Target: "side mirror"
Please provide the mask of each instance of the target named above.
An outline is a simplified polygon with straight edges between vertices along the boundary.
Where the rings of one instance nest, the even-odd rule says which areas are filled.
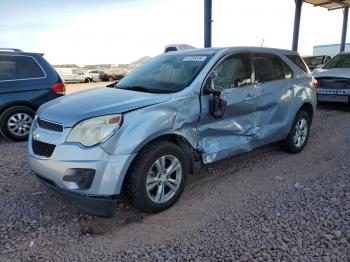
[[[210,101],[210,112],[214,118],[219,119],[223,117],[224,115],[227,104],[227,102],[220,97],[221,95],[221,91],[212,89],[211,87],[212,79],[211,77],[208,77],[204,85],[204,93],[207,94],[211,94],[212,96],[211,100]]]

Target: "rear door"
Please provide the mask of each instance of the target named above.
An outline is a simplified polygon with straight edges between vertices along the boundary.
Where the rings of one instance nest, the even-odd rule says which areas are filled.
[[[227,106],[223,118],[219,119],[214,118],[210,112],[210,102],[212,99],[212,95],[202,95],[201,100],[201,114],[198,129],[199,137],[199,145],[203,152],[203,162],[208,163],[221,159],[238,152],[247,151],[251,149],[251,144],[254,140],[256,125],[256,121],[255,114],[257,98],[258,98],[257,89],[252,80],[252,68],[251,57],[249,53],[240,53],[238,54],[229,55],[224,58],[214,67],[209,75],[212,79],[212,89],[221,91],[221,98],[227,102]]]
[[[285,136],[287,121],[288,117],[286,117],[293,98],[293,91],[295,83],[293,81],[293,72],[289,67],[279,56],[272,54],[258,53],[254,53],[253,56],[255,75],[259,96],[257,100],[257,124],[257,146],[280,140]]]

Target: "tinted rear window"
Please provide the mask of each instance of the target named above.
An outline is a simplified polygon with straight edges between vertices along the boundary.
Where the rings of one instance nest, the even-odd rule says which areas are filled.
[[[0,55],[0,81],[5,80],[12,80],[27,79],[44,77],[45,74],[34,58],[29,56],[9,55]]]
[[[308,75],[309,71],[305,63],[299,55],[287,55],[288,58],[296,65],[306,73],[307,73]]]
[[[282,79],[285,79],[285,74],[284,67],[282,62],[278,57],[274,55],[262,54],[255,54],[254,57],[254,61],[256,78],[258,82],[265,82]]]

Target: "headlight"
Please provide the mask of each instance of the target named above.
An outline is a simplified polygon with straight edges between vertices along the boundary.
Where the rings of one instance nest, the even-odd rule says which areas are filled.
[[[70,132],[67,138],[66,142],[78,142],[86,146],[92,146],[97,144],[103,141],[113,134],[116,130],[120,127],[122,119],[122,115],[118,114],[110,115],[97,117],[85,120],[77,124]]]

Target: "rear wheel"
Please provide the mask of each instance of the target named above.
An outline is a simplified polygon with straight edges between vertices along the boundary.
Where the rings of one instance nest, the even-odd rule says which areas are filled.
[[[310,124],[311,122],[309,114],[307,112],[300,110],[297,114],[293,122],[290,132],[288,136],[284,142],[284,146],[287,152],[294,153],[298,153],[303,150],[308,140],[310,131]]]
[[[130,202],[137,208],[146,213],[156,213],[164,210],[170,207],[178,200],[184,189],[186,183],[188,171],[185,155],[181,148],[175,144],[165,141],[160,141],[151,144],[142,150],[133,164],[126,180],[126,189]]]
[[[91,81],[91,79],[90,78],[86,78],[84,81],[84,83],[90,83]]]
[[[22,141],[27,140],[29,135],[30,129],[32,125],[35,114],[33,110],[27,107],[23,106],[16,106],[8,109],[3,112],[0,117],[0,131],[3,136],[8,139],[15,141]]]

